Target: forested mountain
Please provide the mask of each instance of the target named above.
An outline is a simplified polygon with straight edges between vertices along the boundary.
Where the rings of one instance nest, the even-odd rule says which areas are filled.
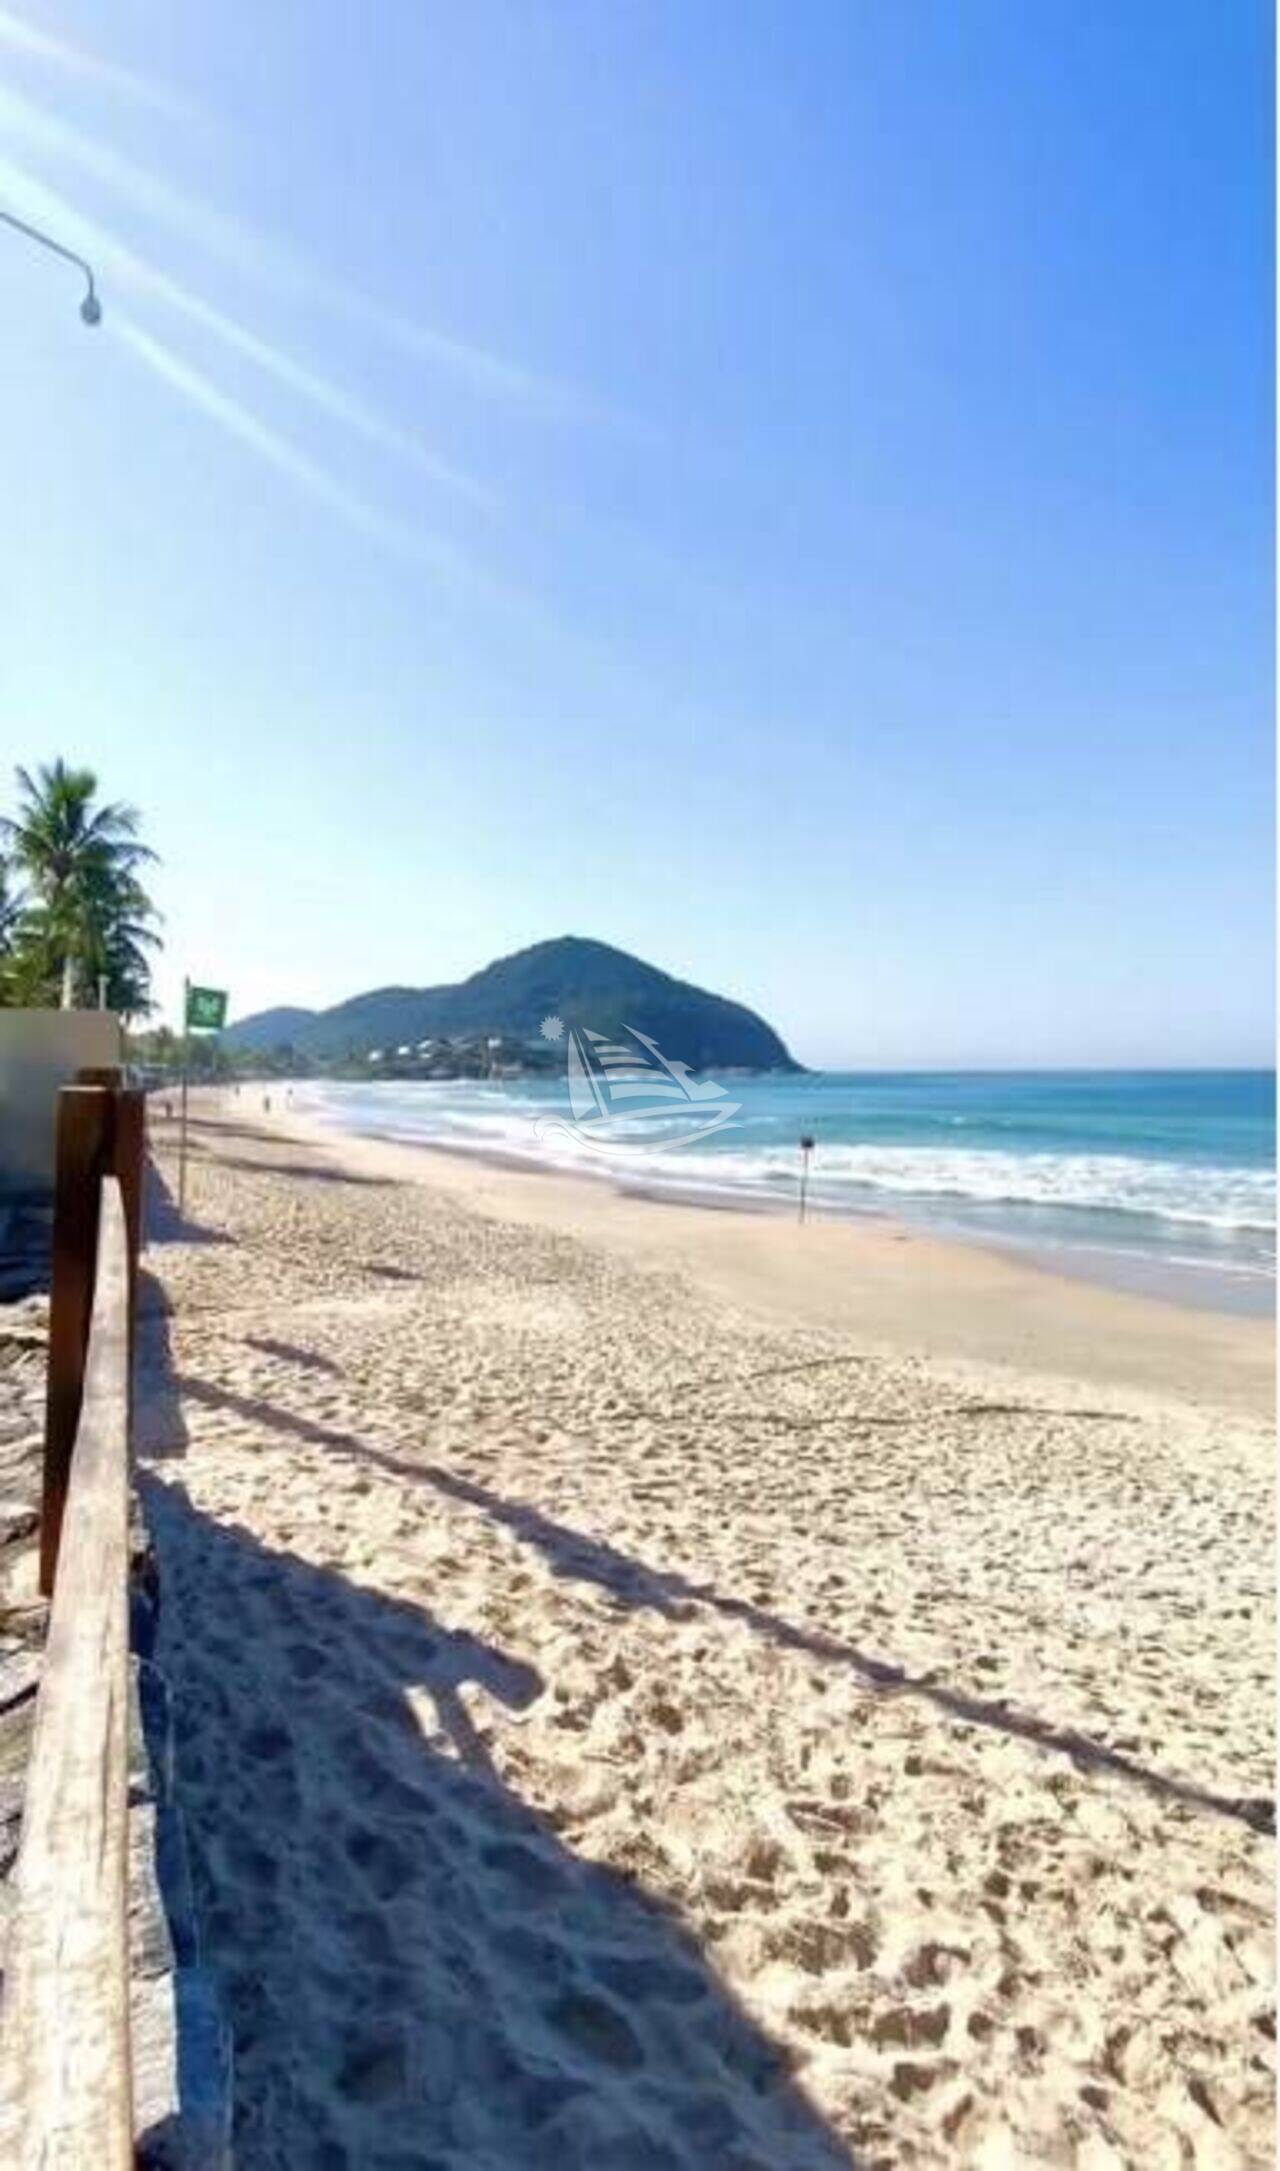
[[[629,1025],[653,1037],[667,1057],[695,1068],[797,1069],[777,1032],[746,1006],[677,980],[634,956],[597,941],[570,936],[547,941],[492,963],[461,983],[419,989],[392,987],[369,991],[321,1012],[285,1007],[264,1011],[233,1024],[222,1038],[227,1049],[256,1054],[288,1044],[310,1058],[341,1058],[417,1043],[426,1038],[469,1039],[490,1035],[535,1042],[544,1018],[557,1015],[565,1024],[613,1036]]]

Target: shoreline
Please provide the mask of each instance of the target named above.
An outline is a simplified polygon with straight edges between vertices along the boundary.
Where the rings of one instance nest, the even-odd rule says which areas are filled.
[[[346,1168],[389,1175],[450,1192],[484,1214],[578,1236],[638,1263],[683,1273],[694,1287],[751,1312],[767,1323],[849,1332],[882,1354],[1054,1378],[1063,1386],[1148,1394],[1158,1399],[1272,1416],[1275,1399],[1275,1332],[1272,1318],[1185,1304],[1056,1271],[1040,1259],[884,1219],[812,1218],[803,1227],[781,1214],[698,1204],[593,1177],[446,1146],[355,1133],[293,1106],[263,1114],[208,1088],[211,1108],[238,1114],[276,1139],[289,1129]]]
[[[808,1186],[809,1218],[896,1225],[947,1243],[972,1246],[1032,1264],[1060,1277],[1147,1296],[1185,1308],[1264,1318],[1274,1315],[1276,1284],[1272,1195],[1265,1169],[1222,1169],[1220,1178],[1265,1179],[1256,1220],[1230,1218],[1245,1207],[1234,1195],[1224,1220],[1205,1203],[1204,1216],[1158,1200],[1161,1173],[1183,1166],[1157,1152],[1150,1162],[1132,1158],[1138,1147],[1099,1149],[1115,1174],[1071,1175],[1072,1161],[1089,1164],[1091,1148],[1015,1151],[993,1145],[959,1152],[965,1171],[924,1173],[919,1185],[905,1166],[895,1179],[886,1166],[863,1177],[838,1167],[857,1142],[819,1137],[835,1156],[834,1169],[818,1154]],[[375,1137],[526,1171],[566,1175],[705,1209],[725,1208],[784,1219],[797,1213],[799,1164],[783,1166],[763,1133],[751,1151],[693,1155],[689,1165],[677,1151],[593,1154],[533,1140],[544,1128],[536,1106],[519,1104],[530,1123],[504,1119],[502,1089],[473,1082],[455,1107],[455,1085],[427,1086],[410,1102],[411,1087],[390,1087],[387,1108],[374,1107],[384,1090],[329,1088],[308,1080],[281,1081],[297,1093],[304,1111],[347,1135]],[[962,1148],[971,1134],[965,1129],[930,1147],[905,1150],[905,1161]],[[1056,1157],[1066,1189],[1045,1191],[1039,1163]],[[1144,1207],[1132,1195],[1139,1176],[1155,1190]],[[1193,1153],[1182,1170],[1188,1182],[1199,1164]],[[795,1125],[813,1127],[804,1111],[792,1111]]]
[[[974,1250],[1009,1260],[1061,1280],[1151,1299],[1184,1312],[1208,1312],[1229,1317],[1272,1320],[1276,1301],[1276,1273],[1213,1266],[1129,1248],[965,1226],[956,1214],[859,1203],[841,1209],[811,1195],[806,1220],[865,1229],[885,1229],[967,1251]],[[465,1164],[477,1163],[513,1173],[578,1181],[658,1205],[675,1205],[784,1222],[797,1219],[795,1198],[709,1182],[662,1182],[609,1165],[574,1167],[495,1146],[385,1131],[360,1131],[313,1112],[289,1110],[320,1126],[321,1133],[444,1155]]]

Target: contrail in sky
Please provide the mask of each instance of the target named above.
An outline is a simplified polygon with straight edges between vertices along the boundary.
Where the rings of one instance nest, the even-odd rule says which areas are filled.
[[[411,352],[440,362],[476,387],[531,413],[605,416],[573,393],[500,358],[448,338],[348,291],[215,208],[206,207],[6,90],[0,89],[0,125],[73,165],[189,244],[305,305],[323,305]],[[616,660],[596,642],[572,635],[532,597],[487,571],[458,546],[379,509],[120,308],[109,286],[103,292],[104,325],[151,375],[358,533],[472,597],[501,608],[506,623],[553,647],[558,660],[566,650],[615,680]],[[494,504],[492,492],[432,454],[365,402],[145,261],[18,164],[0,156],[0,181],[24,215],[51,227],[143,300],[148,293],[329,416],[475,502]]]
[[[209,418],[365,536],[390,547],[437,572],[471,574],[465,560],[455,550],[386,515],[341,484],[329,471],[297,450],[247,408],[221,391],[204,375],[116,309],[107,320],[112,331],[144,365]]]
[[[432,480],[446,485],[479,505],[493,505],[493,494],[466,474],[429,452],[413,435],[389,422],[367,403],[221,311],[146,262],[23,169],[0,157],[0,183],[29,213],[57,231],[73,233],[84,253],[93,258],[100,274],[107,271],[136,290],[150,293],[267,372],[321,411],[392,454],[408,460]]]
[[[152,219],[241,272],[247,272],[304,303],[321,304],[417,357],[439,364],[483,392],[549,415],[588,415],[601,412],[576,392],[510,361],[421,325],[349,289],[345,284],[313,269],[288,249],[268,241],[227,214],[199,202],[113,149],[49,114],[11,91],[0,90],[0,122],[26,140],[72,163]]]
[[[104,329],[112,332],[141,364],[208,418],[366,538],[389,549],[414,566],[441,577],[473,599],[500,606],[509,622],[542,641],[563,642],[563,629],[529,597],[486,572],[455,547],[383,512],[344,486],[329,471],[294,447],[250,410],[226,394],[168,347],[116,308],[104,314]],[[586,659],[595,655],[591,643],[574,643]]]
[[[322,411],[389,452],[409,460],[433,481],[442,483],[480,505],[492,505],[494,494],[458,469],[432,455],[411,435],[390,423],[358,397],[344,390],[135,257],[127,266],[127,274],[177,310],[262,368]]]
[[[178,94],[144,76],[35,25],[0,6],[0,42],[13,51],[93,81],[171,117],[187,121],[195,117],[195,108]]]

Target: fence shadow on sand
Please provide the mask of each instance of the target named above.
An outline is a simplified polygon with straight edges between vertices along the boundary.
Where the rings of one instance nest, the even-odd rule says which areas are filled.
[[[175,1688],[178,1794],[188,1822],[206,1955],[223,1982],[236,2049],[236,2160],[259,2167],[357,2165],[380,2171],[437,2171],[474,2162],[575,2171],[856,2171],[855,2160],[794,2083],[783,2054],[746,2016],[673,1914],[624,1877],[580,1858],[497,1773],[484,1743],[484,1713],[491,1702],[520,1713],[545,1692],[536,1672],[477,1638],[450,1631],[425,1608],[375,1592],[197,1512],[182,1486],[152,1471],[141,1482],[163,1582],[159,1656]]]
[[[596,1583],[624,1604],[671,1613],[701,1606],[745,1623],[772,1644],[851,1669],[877,1693],[922,1698],[950,1720],[989,1729],[1071,1760],[1079,1769],[1105,1772],[1171,1804],[1235,1820],[1261,1833],[1275,1833],[1275,1803],[1271,1797],[1224,1795],[1189,1778],[1164,1772],[1066,1723],[955,1687],[932,1674],[915,1675],[899,1663],[818,1629],[789,1621],[753,1602],[623,1554],[607,1543],[555,1521],[531,1505],[507,1499],[441,1466],[393,1455],[349,1433],[256,1398],[188,1378],[182,1388],[196,1405],[227,1411],[384,1470],[413,1485],[430,1486],[463,1501],[508,1528],[543,1554],[557,1575]]]
[[[149,1245],[163,1246],[176,1243],[204,1245],[233,1243],[233,1239],[222,1231],[203,1225],[191,1215],[180,1211],[176,1194],[166,1169],[152,1152],[147,1158],[144,1182],[145,1241]]]

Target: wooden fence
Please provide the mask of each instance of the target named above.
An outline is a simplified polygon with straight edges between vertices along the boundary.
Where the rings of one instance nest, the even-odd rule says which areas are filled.
[[[132,1359],[144,1157],[144,1096],[121,1086],[118,1073],[95,1073],[59,1094],[46,1438],[40,1556],[41,1587],[52,1599],[27,1775],[21,1845],[13,1877],[0,2058],[0,2100],[5,2109],[4,2162],[32,2171],[127,2171],[133,2162],[127,1922],[127,1806],[129,1502]]]

